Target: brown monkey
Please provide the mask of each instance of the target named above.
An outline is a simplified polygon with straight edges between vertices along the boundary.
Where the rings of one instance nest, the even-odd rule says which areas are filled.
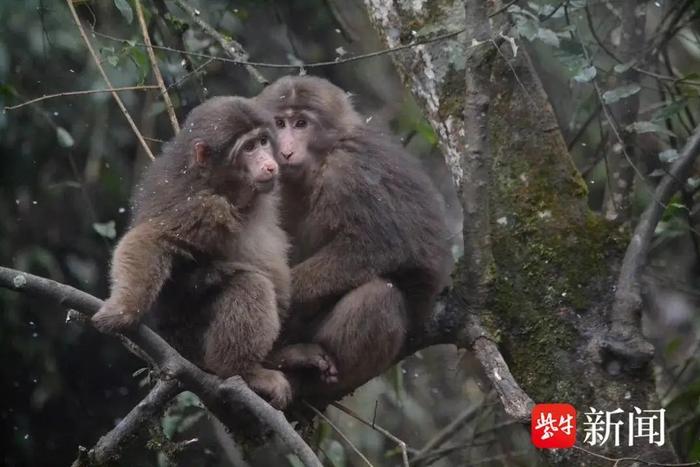
[[[257,99],[275,114],[279,145],[278,160],[281,166],[283,226],[292,239],[292,318],[268,364],[281,368],[301,382],[300,393],[327,398],[342,396],[388,368],[398,356],[412,327],[421,325],[423,318],[432,307],[438,293],[447,285],[452,263],[447,226],[439,195],[429,179],[402,147],[368,126],[355,110],[345,92],[324,79],[307,76],[282,78],[263,90]],[[299,377],[300,371],[320,371],[320,378]]]
[[[235,97],[216,97],[198,106],[190,113],[181,132],[164,147],[163,154],[147,170],[135,194],[135,212],[131,228],[118,244],[113,257],[111,295],[92,320],[97,329],[108,332],[123,330],[136,324],[149,310],[154,316],[158,330],[174,347],[203,368],[222,377],[240,375],[276,407],[285,407],[291,395],[289,384],[281,372],[262,368],[260,364],[279,334],[281,313],[286,312],[289,302],[288,241],[278,223],[276,182],[279,167],[274,158],[276,147],[272,117],[251,100]]]

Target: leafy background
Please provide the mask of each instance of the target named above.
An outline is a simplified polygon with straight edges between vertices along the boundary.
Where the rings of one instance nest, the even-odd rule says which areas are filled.
[[[148,159],[108,93],[59,97],[0,113],[0,263],[73,285],[103,298],[108,294],[107,273],[111,250],[125,228],[130,212],[129,193]],[[635,214],[652,202],[650,189],[678,154],[678,149],[697,122],[700,94],[699,1],[644,1],[650,38],[670,36],[659,59],[645,65],[650,73],[677,77],[673,81],[643,74],[636,84],[618,84],[633,63],[619,63],[604,50],[619,47],[621,20],[609,11],[615,1],[519,1],[510,10],[518,36],[513,43],[530,50],[578,167],[586,177],[591,208],[602,210],[607,181],[605,153],[615,149],[599,102],[622,103],[636,95],[642,104],[636,119],[627,129],[637,133],[639,172],[634,199]],[[67,465],[76,457],[78,445],[90,446],[144,395],[149,378],[138,359],[125,352],[117,342],[65,319],[65,311],[53,304],[0,290],[0,426],[6,447],[2,450],[3,465]],[[460,255],[461,214],[433,132],[401,84],[388,55],[346,63],[341,59],[381,48],[360,3],[329,0],[257,1],[194,1],[202,17],[222,33],[241,42],[254,61],[297,64],[338,60],[342,63],[304,70],[326,77],[351,93],[358,107],[372,124],[388,127],[423,164],[445,196],[455,236],[454,255]],[[437,461],[435,465],[457,465],[476,460],[495,465],[531,465],[535,458],[525,430],[507,421],[473,359],[450,345],[422,351],[366,385],[344,403],[366,419],[375,420],[417,450],[455,419],[462,417],[465,426],[452,436],[458,447]],[[654,310],[645,326],[657,348],[656,370],[660,395],[669,413],[672,437],[682,459],[700,460],[700,369],[697,364],[699,285],[698,193],[700,174],[697,170],[667,210],[657,232],[645,284]],[[46,0],[0,2],[0,106],[11,106],[45,94],[105,87],[89,57],[65,3]],[[224,57],[219,45],[203,32],[172,1],[145,2],[150,34],[155,43],[191,52],[187,55],[158,50],[156,55],[180,118],[206,97],[225,94],[254,95],[260,90],[242,66],[201,56]],[[185,394],[131,446],[125,465],[239,465],[238,455],[247,450],[263,466],[293,463],[275,452],[233,445],[190,394]],[[74,1],[115,87],[153,84],[151,72],[130,0]],[[157,92],[132,91],[119,93],[154,151],[173,134]],[[331,407],[329,417],[377,466],[399,463],[396,444]],[[362,465],[360,459],[327,423],[319,423],[313,439],[331,466]],[[665,18],[681,4],[687,9],[676,32]],[[300,70],[260,69],[268,79]]]

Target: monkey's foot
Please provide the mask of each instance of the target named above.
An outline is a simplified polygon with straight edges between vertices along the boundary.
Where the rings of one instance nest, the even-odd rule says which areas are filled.
[[[267,401],[270,405],[279,410],[284,410],[292,400],[293,394],[292,388],[289,382],[282,372],[274,370],[260,368],[243,377],[250,388]]]
[[[134,326],[138,321],[138,316],[126,310],[125,308],[118,305],[114,305],[108,300],[91,319],[93,326],[98,330],[104,333],[114,333],[123,331]]]
[[[327,384],[338,383],[338,373],[337,366],[334,359],[320,345],[313,343],[301,343],[299,344],[293,344],[283,348],[276,352],[269,360],[272,367],[285,371],[294,370],[316,370],[319,374],[320,380]]]

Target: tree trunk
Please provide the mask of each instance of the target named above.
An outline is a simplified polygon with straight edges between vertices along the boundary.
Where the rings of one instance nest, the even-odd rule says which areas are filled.
[[[491,336],[497,336],[500,349],[518,383],[535,402],[569,402],[579,411],[577,445],[613,457],[634,457],[657,462],[674,462],[676,457],[669,441],[661,448],[636,438],[634,446],[628,448],[626,436],[620,447],[583,445],[583,413],[593,407],[600,410],[660,409],[650,365],[634,372],[623,371],[614,359],[607,358],[600,345],[608,329],[608,316],[618,269],[630,236],[587,208],[587,187],[570,158],[552,109],[523,47],[518,48],[516,57],[506,39],[498,50],[494,41],[480,46],[492,48],[485,60],[491,60],[491,90],[488,123],[492,175],[489,188],[488,215],[494,263],[490,272],[492,280],[481,321]],[[414,47],[393,55],[398,69],[439,137],[440,146],[458,187],[462,188],[465,147],[464,134],[465,44],[461,35],[448,41]],[[463,1],[451,0],[419,1],[365,0],[371,20],[388,46],[395,47],[419,37],[463,29],[465,22]],[[458,300],[447,306],[437,325],[459,327],[467,323],[467,312],[463,305],[469,301],[469,290],[454,290]],[[596,464],[599,460],[578,449],[542,451],[551,465]],[[493,18],[493,36],[499,40],[499,33],[512,37],[503,12]],[[458,265],[454,287],[464,284],[464,267]],[[465,209],[465,232],[474,213]]]

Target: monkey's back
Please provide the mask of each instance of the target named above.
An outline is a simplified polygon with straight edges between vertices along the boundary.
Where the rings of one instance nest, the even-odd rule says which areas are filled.
[[[364,246],[365,254],[390,256],[391,270],[382,276],[394,281],[407,293],[419,299],[432,298],[447,285],[452,263],[450,247],[450,236],[440,195],[417,161],[389,137],[362,126],[338,141],[334,150],[328,156],[309,199],[308,215],[300,229],[300,239],[304,249],[312,253],[333,235],[345,235],[358,245]],[[373,258],[366,258],[369,266]],[[318,233],[320,224],[322,232]]]

